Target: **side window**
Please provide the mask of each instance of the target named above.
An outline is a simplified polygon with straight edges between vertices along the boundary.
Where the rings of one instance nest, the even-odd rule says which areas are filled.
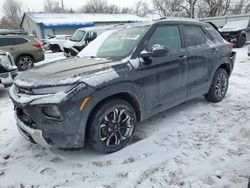
[[[20,45],[23,44],[28,43],[28,40],[27,40],[23,38],[14,38],[14,40],[16,45]]]
[[[181,49],[181,39],[180,35],[179,28],[178,26],[161,26],[157,27],[153,34],[148,42],[148,47],[149,51],[151,49],[153,45],[158,44],[164,45],[168,47],[171,50],[176,50]]]
[[[201,45],[205,43],[206,43],[207,39],[207,36],[206,35],[200,26],[184,26],[185,39],[185,43],[187,47],[199,45]]]
[[[15,45],[15,41],[11,38],[0,38],[0,46],[8,46]]]

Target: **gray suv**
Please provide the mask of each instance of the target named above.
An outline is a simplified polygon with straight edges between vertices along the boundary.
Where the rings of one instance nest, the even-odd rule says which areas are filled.
[[[167,109],[191,99],[203,95],[208,102],[220,102],[225,96],[228,88],[229,78],[232,72],[236,55],[214,27],[206,23],[190,20],[167,19],[153,22],[137,24],[105,32],[88,45],[77,57],[34,68],[17,76],[9,92],[15,107],[15,114],[19,131],[29,141],[48,147],[69,148],[82,148],[86,143],[100,152],[107,153],[114,152],[126,146],[132,137],[135,129],[136,123],[144,120]]]
[[[14,61],[16,65],[20,71],[26,70],[34,66],[34,63],[44,60],[44,50],[43,52],[42,46],[38,40],[32,36],[27,35],[21,32],[13,32],[10,31],[6,32],[0,32],[0,50],[6,51],[12,54],[13,58],[14,56]]]

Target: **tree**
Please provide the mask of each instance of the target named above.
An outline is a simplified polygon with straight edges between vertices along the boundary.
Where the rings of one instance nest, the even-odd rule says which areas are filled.
[[[89,0],[80,10],[81,12],[88,13],[106,13],[107,11],[108,4],[106,0]]]
[[[180,15],[178,14],[181,12],[181,8],[180,5],[182,4],[183,0],[152,0],[152,2],[155,12],[162,17],[172,16],[176,16],[174,15],[176,14]]]
[[[202,0],[204,1],[200,1],[198,6],[199,8],[199,14],[198,12],[199,17],[210,17],[226,15],[229,11],[231,6],[231,0]]]
[[[60,13],[64,12],[64,9],[63,4],[62,2],[62,6],[61,6],[59,1],[53,0],[46,0],[44,3],[44,12],[55,13]]]
[[[137,1],[134,5],[134,9],[133,7],[132,12],[138,15],[139,16],[146,16],[148,14],[152,13],[152,11],[149,7],[148,3],[147,3],[144,1],[141,0]]]
[[[5,0],[3,4],[2,8],[4,15],[4,16],[1,20],[1,24],[3,24],[9,29],[19,29],[22,17],[22,5],[21,1],[17,0]]]

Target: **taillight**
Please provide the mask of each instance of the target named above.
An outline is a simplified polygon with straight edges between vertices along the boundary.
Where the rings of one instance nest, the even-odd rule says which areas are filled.
[[[34,47],[41,48],[43,46],[38,42],[36,42],[32,44]]]

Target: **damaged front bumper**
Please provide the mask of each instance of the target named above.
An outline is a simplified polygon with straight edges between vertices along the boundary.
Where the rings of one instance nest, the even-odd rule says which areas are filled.
[[[40,130],[33,129],[24,124],[18,117],[17,112],[15,112],[15,117],[17,124],[18,129],[21,135],[28,140],[33,143],[36,143],[45,147],[51,147],[51,145],[49,145],[43,137],[42,135],[42,131]]]
[[[82,121],[82,113],[79,109],[79,106],[82,101],[82,97],[85,92],[80,91],[83,85],[80,85],[69,93],[38,95],[27,94],[28,90],[23,91],[22,89],[14,85],[10,88],[9,93],[10,97],[14,104],[15,112],[15,116],[19,132],[28,140],[33,143],[36,143],[45,147],[68,148],[80,148],[84,146],[85,125]],[[54,118],[46,114],[44,110],[45,107],[52,107],[52,106],[57,108],[60,114],[60,118]]]

